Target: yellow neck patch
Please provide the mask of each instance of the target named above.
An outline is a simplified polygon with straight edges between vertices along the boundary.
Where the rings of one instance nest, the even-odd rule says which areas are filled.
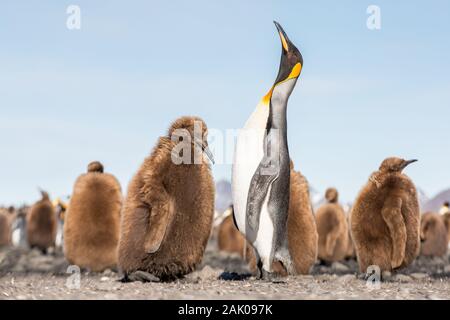
[[[293,68],[291,72],[286,80],[298,77],[300,74],[302,67],[300,63],[297,63]]]
[[[273,91],[275,86],[291,79],[296,78],[300,75],[302,67],[303,66],[299,63],[298,63],[293,67],[291,72],[287,78],[277,83],[273,86],[271,88],[267,94],[262,98],[262,102],[264,105],[268,105],[270,104],[270,100],[272,96]]]
[[[268,93],[263,97],[262,101],[264,105],[268,105],[270,104],[270,100],[273,92],[273,88],[275,87],[272,86]]]

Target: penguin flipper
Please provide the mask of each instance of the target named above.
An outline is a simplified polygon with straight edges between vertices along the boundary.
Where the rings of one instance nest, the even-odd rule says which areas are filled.
[[[273,168],[269,168],[270,164],[269,162],[263,160],[259,165],[255,173],[252,178],[250,185],[247,201],[247,205],[246,216],[247,222],[250,228],[256,233],[259,227],[259,220],[262,206],[267,195],[269,190],[270,185],[278,178],[278,171],[273,174]]]
[[[158,251],[167,232],[169,225],[170,225],[174,215],[174,210],[171,201],[153,203],[148,214],[149,218],[147,232],[145,236],[144,243],[144,248],[145,252],[150,254]]]
[[[387,198],[381,212],[383,218],[388,227],[390,235],[392,242],[392,248],[391,265],[393,269],[397,268],[401,266],[405,257],[406,243],[407,236],[405,222],[401,211],[402,207],[402,199],[396,196],[392,196]]]

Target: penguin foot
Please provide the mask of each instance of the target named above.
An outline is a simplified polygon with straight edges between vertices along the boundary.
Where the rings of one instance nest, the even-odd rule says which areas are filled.
[[[150,273],[143,271],[138,270],[124,277],[124,279],[127,278],[127,282],[140,281],[145,283],[146,282],[158,282],[162,281],[157,277]]]

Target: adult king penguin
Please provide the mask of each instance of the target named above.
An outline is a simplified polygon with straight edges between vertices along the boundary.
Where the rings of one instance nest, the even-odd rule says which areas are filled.
[[[287,102],[300,74],[303,63],[302,55],[289,39],[283,29],[278,23],[274,22],[277,28],[282,46],[281,60],[277,78],[267,94],[263,97],[239,134],[237,138],[233,165],[232,182],[232,187],[234,210],[234,219],[239,230],[256,249],[258,268],[260,272],[259,277],[269,278],[272,272],[272,262],[279,261],[289,273],[293,273],[294,269],[288,248],[287,227],[290,187],[290,161],[287,138]]]

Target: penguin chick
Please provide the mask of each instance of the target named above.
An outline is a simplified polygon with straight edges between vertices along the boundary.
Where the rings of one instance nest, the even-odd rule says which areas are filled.
[[[119,266],[125,274],[124,281],[132,273],[138,271],[146,273],[163,280],[172,280],[193,271],[202,258],[211,231],[214,212],[214,201],[215,189],[210,167],[202,153],[212,158],[206,139],[207,135],[207,126],[199,117],[181,117],[172,124],[167,135],[160,138],[151,155],[144,162],[130,183],[123,211],[119,244]],[[182,137],[182,142],[177,141]]]
[[[46,253],[48,248],[55,246],[57,227],[57,223],[56,214],[54,208],[47,192],[41,190],[42,199],[35,203],[31,208],[29,213],[26,218],[27,219],[26,223],[27,237],[28,243],[31,248],[35,247],[39,249],[44,253]]]
[[[350,208],[347,214],[347,218],[348,234],[347,247],[345,255],[345,259],[354,259],[356,258],[356,254],[355,250],[351,233],[351,227],[350,229],[351,223],[351,219],[350,221],[351,215],[351,210]]]
[[[338,191],[334,188],[330,188],[326,190],[325,199],[328,201],[317,210],[316,217],[317,229],[319,236],[319,248],[318,255],[319,259],[328,262],[336,262],[344,259],[346,255],[348,243],[348,228],[347,221],[344,210],[338,203]]]
[[[233,218],[233,206],[226,210],[231,211],[231,215],[227,215],[227,216],[222,222],[219,227],[218,234],[218,249],[221,251],[226,252],[230,254],[237,254],[248,263],[249,269],[253,272],[257,272],[256,263],[256,258],[253,247],[248,243],[243,235],[239,231],[236,227]]]
[[[291,160],[290,165],[290,191],[289,210],[287,223],[289,251],[292,258],[296,274],[308,274],[317,259],[318,253],[318,236],[315,217],[314,216],[310,199],[309,186],[307,179],[298,171],[295,171],[293,162]]]
[[[376,265],[383,271],[388,271],[409,265],[419,253],[420,245],[419,233],[420,223],[420,215],[418,198],[416,189],[411,179],[401,172],[405,167],[418,160],[405,160],[393,157],[385,159],[378,170],[371,175],[368,182],[361,191],[354,204],[351,216],[351,229],[361,273],[365,272],[369,266]]]
[[[444,256],[447,252],[448,239],[447,236],[447,230],[443,219],[441,215],[432,212],[428,212],[423,214],[421,218],[420,232],[421,244],[421,250],[420,254],[424,256]]]
[[[0,246],[8,246],[12,244],[12,224],[16,216],[14,212],[10,212],[12,211],[10,209],[6,210],[0,209]]]
[[[443,217],[444,223],[446,227],[447,231],[448,242],[450,243],[450,212],[448,212],[443,215]]]
[[[122,204],[122,196],[120,183],[114,176],[103,171],[103,165],[97,161],[89,164],[87,173],[80,176],[75,182],[64,224],[64,254],[69,263],[97,272],[116,267],[117,263],[117,250],[120,227],[120,212]]]

